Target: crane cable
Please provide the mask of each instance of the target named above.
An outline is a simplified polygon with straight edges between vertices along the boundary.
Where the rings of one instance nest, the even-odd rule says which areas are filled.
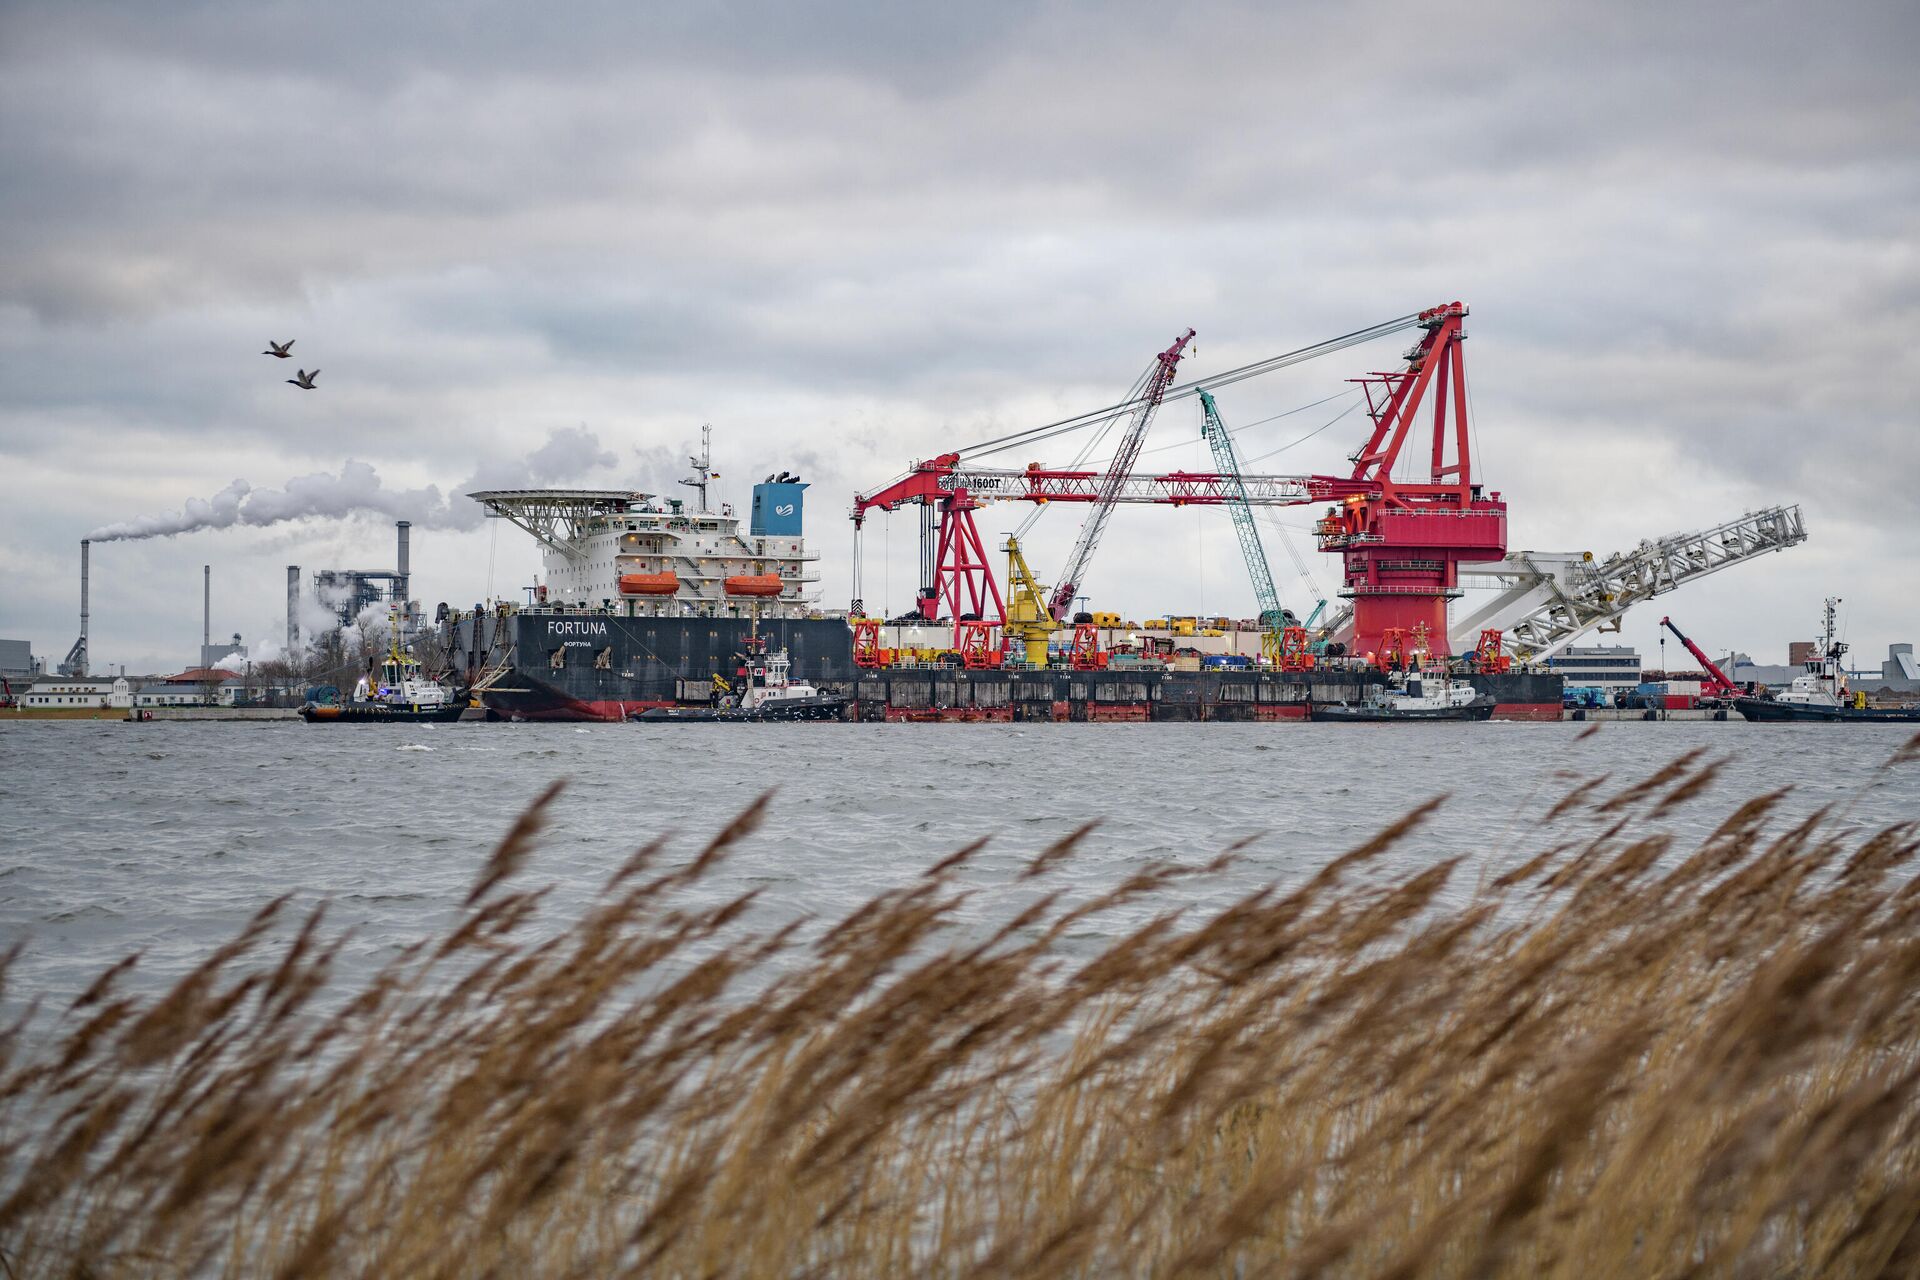
[[[1233,384],[1418,326],[1420,317],[1416,312],[1302,348],[1169,388],[1162,396],[1162,402],[1190,397],[1201,391]],[[1102,422],[1110,429],[1113,421],[1140,403],[1144,375],[1127,399],[1117,404],[966,446],[954,451],[962,459],[983,457],[1047,439]],[[906,470],[875,489],[874,493],[889,487],[913,473]]]
[[[1264,460],[1297,446],[1325,431],[1348,416],[1362,403],[1357,399],[1353,403],[1317,428],[1283,445],[1243,461],[1250,462]]]
[[[1161,397],[1162,403],[1195,395],[1200,391],[1229,385],[1417,326],[1420,316],[1412,314],[1279,355],[1169,388]],[[974,458],[1045,440],[1117,416],[1137,406],[1143,398],[1137,393],[1121,403],[963,447],[956,451],[962,458]]]
[[[1104,441],[1124,415],[1117,412],[1105,419],[1069,464],[1068,469],[1078,469]],[[1023,540],[1046,510],[1047,506],[1036,504],[1015,529],[1013,536]],[[1139,377],[1128,392],[1129,402],[1138,403],[1146,385],[1153,372],[1151,368]]]
[[[1242,459],[1242,465],[1266,459],[1293,448],[1325,431],[1345,418],[1362,404],[1357,397],[1352,404],[1316,428],[1289,442],[1259,455]],[[1359,395],[1357,391],[1337,394],[1247,425],[1253,426],[1324,404],[1343,395]],[[1178,447],[1185,442],[1175,442],[1149,450],[1142,453],[1163,451],[1170,448]],[[1233,434],[1246,428],[1232,428],[1228,433]]]

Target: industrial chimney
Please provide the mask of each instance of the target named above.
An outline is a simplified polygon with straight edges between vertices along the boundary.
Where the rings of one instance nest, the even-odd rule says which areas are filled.
[[[287,658],[289,662],[296,662],[300,647],[299,622],[298,618],[299,596],[299,566],[290,564],[287,568]]]
[[[81,540],[80,613],[80,635],[59,667],[60,674],[72,677],[85,677],[88,673],[89,613],[89,572],[90,544],[88,540]]]
[[[200,664],[203,668],[212,664],[210,634],[210,591],[211,569],[210,565],[203,565],[203,640]]]
[[[397,554],[396,577],[394,589],[403,611],[410,599],[410,521],[400,520],[396,524],[397,538]]]

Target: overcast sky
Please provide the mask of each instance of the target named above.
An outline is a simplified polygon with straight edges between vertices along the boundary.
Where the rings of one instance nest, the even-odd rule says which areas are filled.
[[[283,637],[285,567],[390,567],[392,512],[416,508],[415,593],[429,603],[516,594],[540,564],[530,539],[477,518],[462,486],[519,480],[661,490],[709,421],[726,499],[779,468],[802,472],[829,606],[850,595],[849,495],[884,484],[914,458],[1114,401],[1182,327],[1199,330],[1191,378],[1458,297],[1473,308],[1467,352],[1482,480],[1510,500],[1513,547],[1606,552],[1787,500],[1804,504],[1810,543],[1704,581],[1631,617],[1624,635],[1655,659],[1658,613],[1671,612],[1702,644],[1778,661],[1837,593],[1860,659],[1920,634],[1920,316],[1920,10],[1913,5],[724,4],[14,3],[0,7],[0,626],[55,662],[77,634],[77,542],[92,529],[251,489],[360,494],[386,514],[227,527],[94,548],[93,659],[141,670],[178,670],[198,646],[200,565],[215,565],[215,634]],[[1255,608],[1224,512],[1121,511],[1085,584],[1096,608],[1246,614]],[[1343,378],[1398,365],[1401,337],[1230,389],[1220,403],[1255,471],[1338,472],[1363,434],[1353,413],[1315,435],[1348,401],[1261,421],[1344,390]],[[870,526],[868,603],[911,601],[915,521],[906,512]],[[1144,462],[1205,467],[1191,400],[1162,413]],[[1032,538],[1041,576],[1064,557],[1076,515],[1051,510]],[[1307,591],[1272,538],[1284,598],[1298,609]],[[296,361],[261,357],[267,339],[296,339]],[[1335,574],[1296,534],[1323,590]],[[283,382],[318,364],[318,391]]]

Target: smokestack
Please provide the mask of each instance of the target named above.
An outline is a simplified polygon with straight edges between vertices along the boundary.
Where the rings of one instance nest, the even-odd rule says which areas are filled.
[[[410,598],[410,521],[401,520],[396,523],[397,539],[397,557],[395,590],[401,603],[403,611]]]
[[[203,565],[203,637],[201,666],[205,667],[211,663],[210,620],[210,592],[211,570],[210,565]]]
[[[287,570],[287,651],[288,661],[293,661],[300,648],[298,612],[299,602],[299,567],[295,565],[288,565]]]
[[[80,677],[87,676],[89,625],[89,575],[90,541],[82,539],[81,544],[81,590],[80,633],[78,649],[78,669],[73,674]]]

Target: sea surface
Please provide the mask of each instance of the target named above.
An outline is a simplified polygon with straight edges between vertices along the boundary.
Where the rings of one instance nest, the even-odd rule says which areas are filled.
[[[1450,891],[1457,897],[1545,846],[1540,818],[1576,781],[1606,773],[1605,795],[1697,747],[1727,762],[1717,786],[1666,819],[1683,850],[1748,796],[1790,785],[1785,818],[1830,806],[1840,827],[1861,831],[1920,816],[1920,764],[1883,768],[1911,728],[1690,723],[1506,724],[1387,726],[1237,725],[572,725],[308,726],[299,723],[15,722],[0,726],[0,947],[23,944],[3,1001],[64,1005],[111,962],[140,951],[133,985],[151,989],[181,974],[276,896],[330,904],[330,926],[354,930],[343,967],[369,969],[452,919],[489,852],[520,811],[555,780],[566,782],[525,879],[553,885],[551,917],[577,910],[634,848],[668,834],[667,862],[684,861],[756,796],[773,792],[766,822],[694,894],[713,900],[757,888],[756,919],[835,918],[980,836],[992,842],[966,872],[969,918],[982,926],[1016,910],[1038,890],[1017,874],[1040,849],[1090,821],[1099,825],[1053,882],[1091,896],[1155,860],[1202,864],[1237,843],[1241,860],[1219,876],[1180,882],[1137,911],[1221,905],[1261,884],[1298,880],[1423,800],[1445,794],[1442,809],[1382,861],[1387,874],[1464,854]],[[1118,932],[1125,917],[1088,926]]]

